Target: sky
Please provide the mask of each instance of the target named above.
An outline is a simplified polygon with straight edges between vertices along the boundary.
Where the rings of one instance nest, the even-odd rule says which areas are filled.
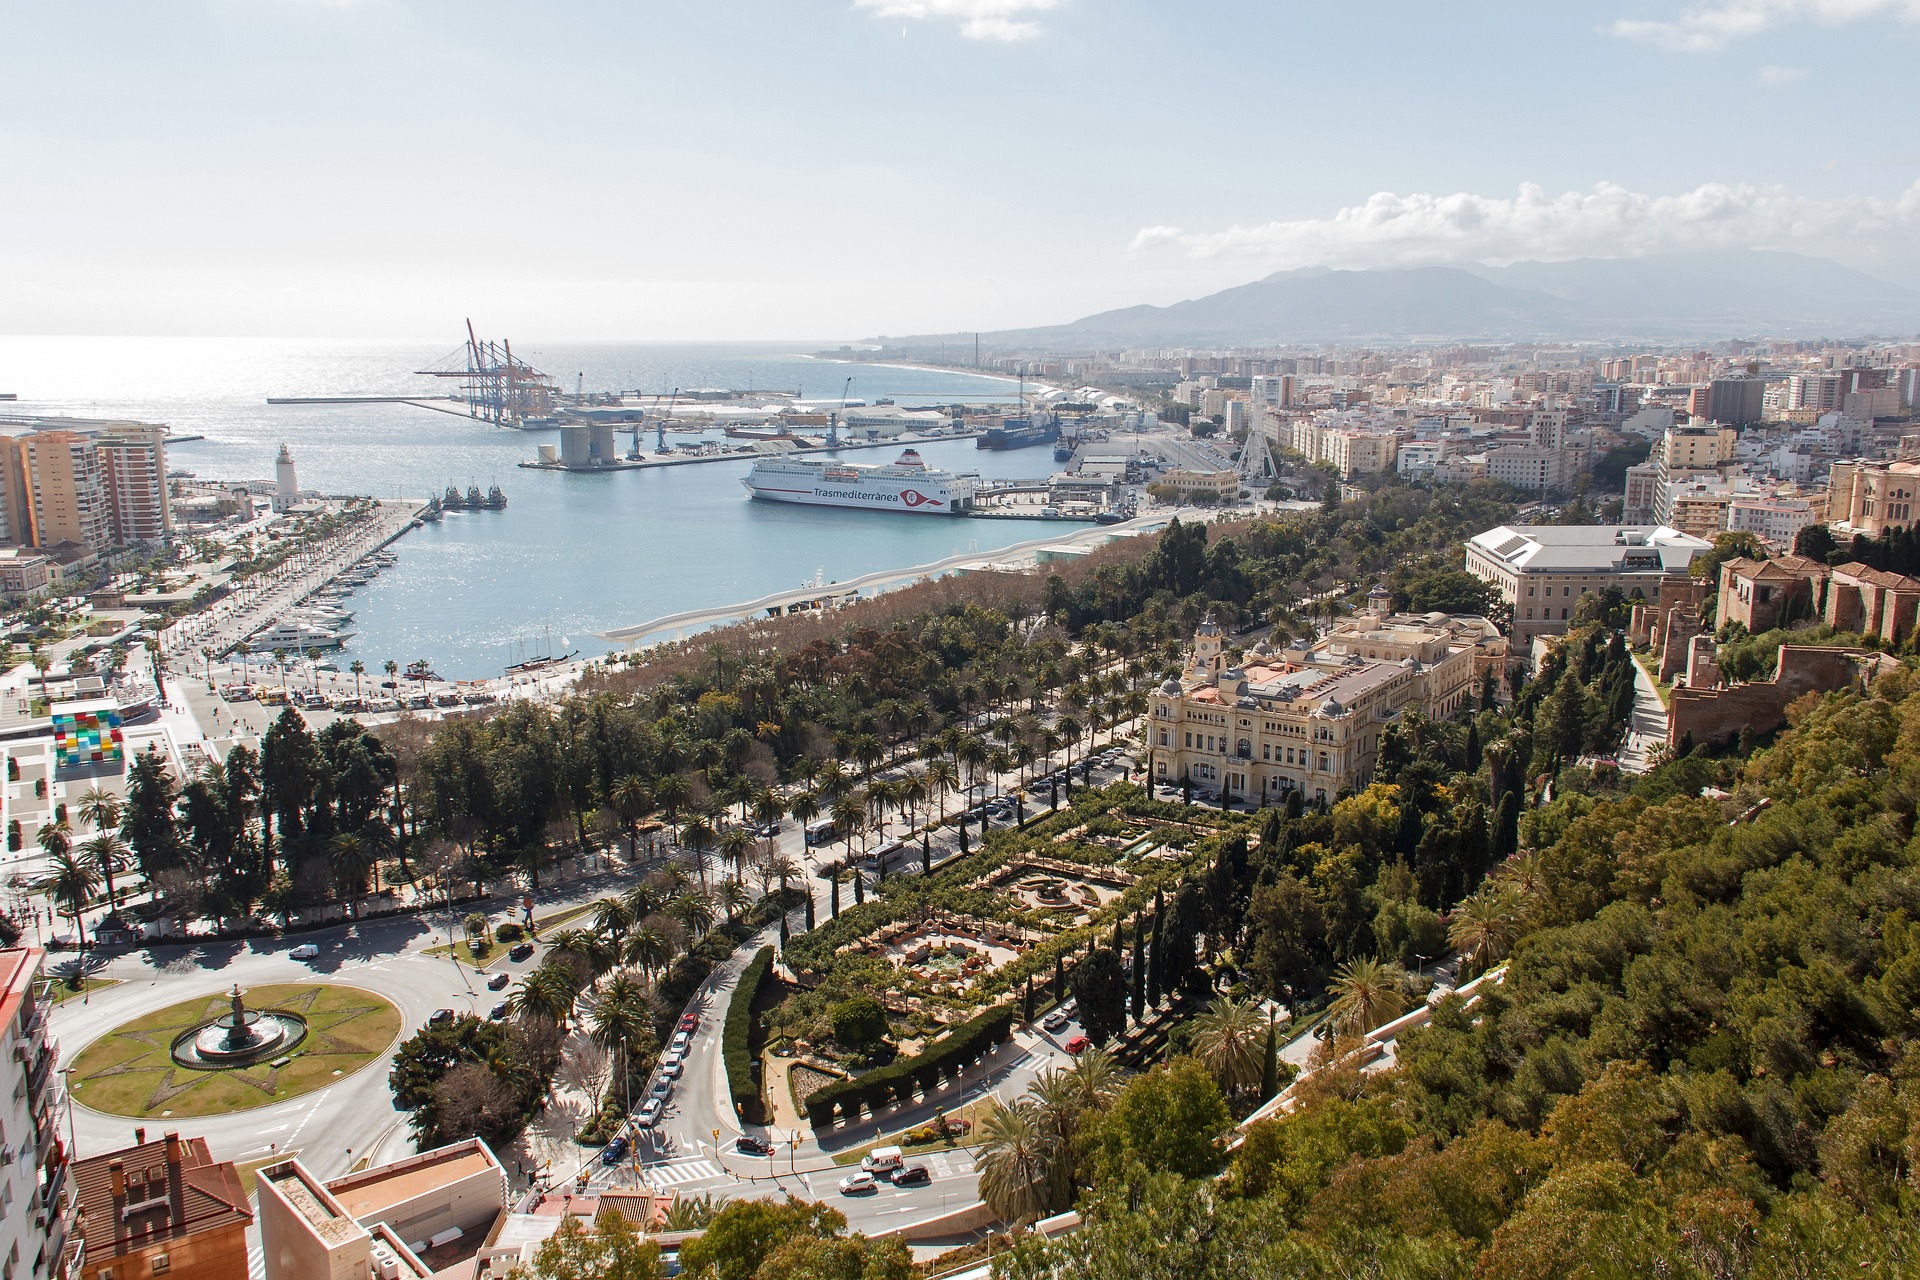
[[[1920,0],[1374,0],[1366,4],[1295,0],[595,0],[0,0],[0,334],[242,335],[437,340],[475,326],[526,340],[836,339],[1056,323],[1118,305],[1173,302],[1284,269],[1624,256],[1702,248],[1759,247],[1819,255],[1920,288],[1920,140],[1910,82],[1920,44]]]

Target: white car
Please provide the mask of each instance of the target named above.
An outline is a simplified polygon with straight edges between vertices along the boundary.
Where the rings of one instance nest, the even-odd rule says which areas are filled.
[[[321,953],[318,946],[311,943],[296,946],[290,953],[291,957],[296,960],[307,961],[317,959]]]
[[[651,1129],[657,1124],[664,1108],[662,1101],[656,1098],[648,1100],[641,1109],[634,1123],[638,1127],[644,1129]]]
[[[672,1060],[663,1064],[660,1068],[659,1075],[668,1080],[678,1079],[682,1074],[684,1069],[683,1062],[676,1060]]]
[[[839,1190],[842,1195],[856,1195],[877,1192],[879,1184],[873,1174],[866,1172],[857,1172],[841,1179],[839,1183]]]

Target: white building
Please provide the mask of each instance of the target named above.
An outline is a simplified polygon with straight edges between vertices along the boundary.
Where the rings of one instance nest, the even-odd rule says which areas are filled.
[[[294,461],[287,445],[283,441],[276,460],[276,487],[272,505],[273,511],[282,512],[290,510],[301,502],[300,491]]]
[[[1710,549],[1709,541],[1670,528],[1655,526],[1500,526],[1472,537],[1467,541],[1465,570],[1493,586],[1513,611],[1508,637],[1518,650],[1528,646],[1534,636],[1564,634],[1581,596],[1614,587],[1630,598],[1637,590],[1646,600],[1656,599],[1661,582],[1686,578],[1694,557]]]
[[[70,1153],[65,1148],[54,1109],[60,1090],[55,1065],[58,1053],[46,1030],[49,1007],[38,994],[43,953],[34,948],[17,947],[0,950],[0,1052],[10,1069],[21,1073],[0,1098],[0,1144],[9,1156],[0,1166],[0,1275],[32,1280],[63,1274],[62,1255],[66,1245]]]
[[[1791,549],[1800,530],[1820,519],[1814,500],[1805,498],[1784,498],[1756,495],[1744,495],[1731,502],[1727,510],[1727,530],[1751,532],[1778,550],[1786,551]]]

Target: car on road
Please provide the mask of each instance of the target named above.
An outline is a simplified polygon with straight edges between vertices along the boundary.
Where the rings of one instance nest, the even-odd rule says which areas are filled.
[[[489,1020],[496,1021],[504,1021],[509,1014],[509,1001],[503,1000],[496,1003],[489,1012]]]
[[[636,1125],[641,1128],[651,1129],[657,1124],[664,1109],[664,1102],[658,1098],[651,1098],[641,1108],[635,1121]]]
[[[772,1152],[771,1146],[763,1140],[751,1135],[741,1135],[735,1139],[735,1150],[741,1154],[756,1156],[770,1156]]]
[[[290,953],[292,959],[305,961],[317,959],[321,953],[318,946],[311,943],[296,946]]]
[[[689,1012],[680,1019],[677,1030],[690,1034],[698,1029],[700,1022],[699,1013]]]
[[[618,1163],[626,1154],[629,1147],[628,1139],[623,1135],[614,1138],[602,1151],[600,1159],[603,1165],[610,1167]]]
[[[434,1011],[428,1019],[429,1025],[438,1026],[451,1023],[456,1016],[454,1010],[450,1008],[441,1008]]]
[[[515,945],[509,952],[509,959],[514,962],[522,962],[534,955],[535,947],[531,941],[524,941]]]
[[[486,984],[489,990],[498,991],[508,986],[511,980],[511,976],[503,971],[489,977]]]
[[[1045,1030],[1052,1032],[1056,1032],[1067,1026],[1070,1020],[1066,1013],[1056,1010],[1046,1016],[1042,1024]]]
[[[679,1052],[684,1054],[690,1044],[690,1033],[686,1031],[679,1031],[674,1036],[669,1046],[669,1052]]]
[[[1090,1047],[1090,1040],[1084,1035],[1076,1035],[1067,1041],[1064,1046],[1067,1053],[1074,1055],[1078,1055]]]
[[[675,1059],[662,1064],[659,1073],[665,1080],[676,1080],[684,1073],[684,1064],[682,1060]]]
[[[903,1165],[903,1149],[898,1146],[881,1146],[873,1149],[861,1162],[861,1167],[864,1172],[889,1175]]]
[[[649,1091],[649,1097],[660,1101],[663,1105],[670,1094],[672,1089],[672,1082],[667,1079],[660,1079],[655,1082]]]
[[[931,1179],[928,1166],[915,1164],[904,1165],[892,1175],[892,1184],[898,1186],[928,1185]]]
[[[879,1185],[873,1174],[862,1171],[847,1176],[839,1181],[839,1190],[842,1195],[857,1195],[878,1193]]]

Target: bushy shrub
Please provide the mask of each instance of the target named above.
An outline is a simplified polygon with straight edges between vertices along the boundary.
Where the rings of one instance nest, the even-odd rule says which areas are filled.
[[[520,924],[508,921],[500,923],[495,929],[495,938],[500,943],[506,944],[520,942],[525,936],[525,931]]]
[[[733,1102],[748,1118],[758,1117],[761,1107],[760,1080],[750,1048],[752,1028],[752,1007],[771,970],[774,952],[770,946],[761,948],[747,964],[730,1001],[723,1032],[723,1056]]]
[[[806,1107],[810,1123],[817,1129],[829,1126],[837,1116],[849,1120],[857,1118],[862,1107],[872,1112],[883,1108],[897,1095],[903,1103],[911,1100],[913,1089],[925,1089],[929,1073],[956,1078],[962,1068],[986,1056],[1009,1036],[1015,1011],[1008,1007],[997,1007],[955,1027],[920,1054],[850,1080],[826,1086],[807,1097]],[[909,1091],[896,1093],[897,1082],[909,1085]]]

